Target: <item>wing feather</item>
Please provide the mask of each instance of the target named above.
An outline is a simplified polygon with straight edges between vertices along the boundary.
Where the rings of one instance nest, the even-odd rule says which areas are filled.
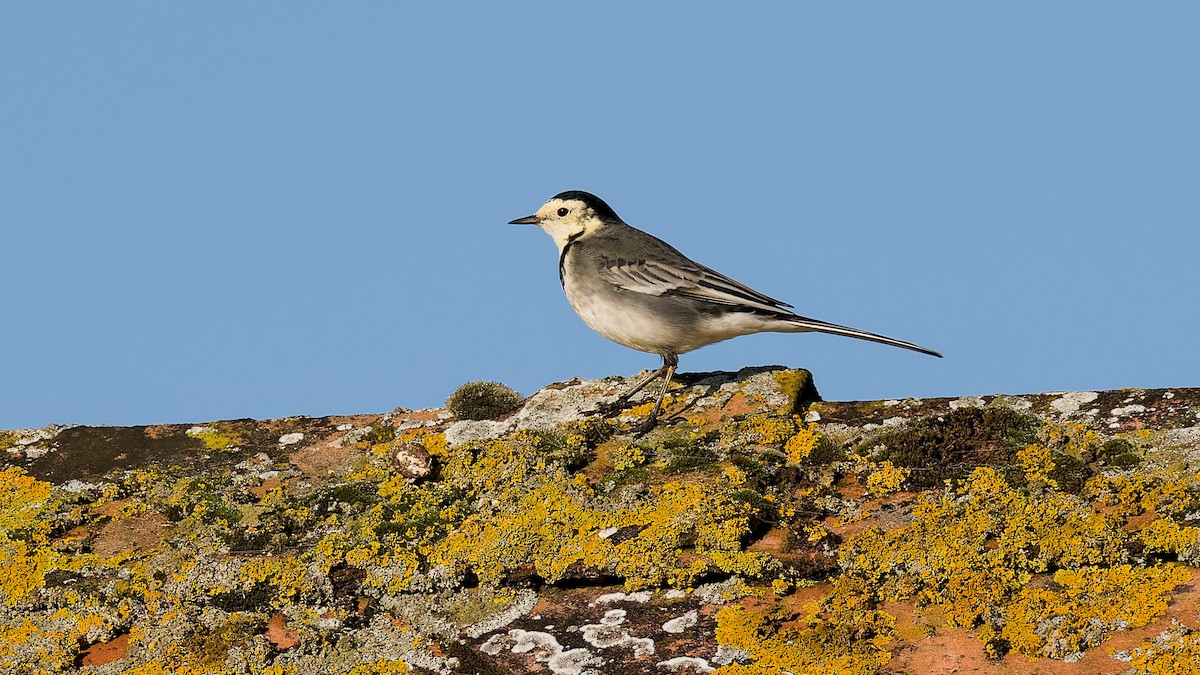
[[[621,258],[603,258],[601,272],[605,280],[627,291],[658,296],[673,294],[728,306],[740,306],[750,309],[787,313],[789,305],[755,290],[705,266],[694,263],[686,265],[672,264],[651,259],[630,260]]]

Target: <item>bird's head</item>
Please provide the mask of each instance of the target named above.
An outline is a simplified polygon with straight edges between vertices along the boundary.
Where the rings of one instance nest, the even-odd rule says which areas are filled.
[[[603,200],[589,193],[581,191],[567,191],[556,195],[547,202],[533,215],[512,220],[509,224],[536,224],[551,236],[561,251],[569,241],[584,235],[607,223],[618,223],[622,220]]]

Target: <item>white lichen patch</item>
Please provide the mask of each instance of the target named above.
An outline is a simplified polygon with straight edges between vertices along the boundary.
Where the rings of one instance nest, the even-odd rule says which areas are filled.
[[[527,631],[520,629],[512,629],[507,633],[514,641],[510,651],[519,654],[534,652],[542,652],[534,655],[536,660],[542,662],[548,661],[551,656],[562,652],[562,648],[555,637],[548,633],[540,631]]]
[[[655,667],[671,672],[675,672],[686,669],[690,672],[701,674],[712,673],[715,669],[703,658],[682,656],[677,657],[657,663]]]
[[[420,428],[436,426],[453,417],[452,413],[444,409],[422,409],[417,411],[403,411],[412,414],[412,416],[400,420],[395,426],[396,431],[403,431]]]
[[[653,654],[656,646],[651,638],[640,638],[632,636],[622,625],[625,621],[626,610],[614,609],[607,611],[599,623],[580,626],[580,632],[584,640],[593,646],[602,649],[621,647],[632,649],[634,659]]]
[[[744,588],[739,579],[735,577],[724,581],[705,584],[694,589],[693,593],[703,604],[723,605],[730,601],[742,596],[746,593],[741,592]]]
[[[505,421],[479,420],[460,420],[451,424],[445,431],[445,438],[448,445],[454,446],[473,441],[490,440],[498,438],[512,429],[512,423]]]
[[[669,620],[662,625],[663,630],[668,633],[677,634],[685,632],[687,629],[697,624],[698,620],[698,614],[696,610],[692,610],[679,617]]]
[[[583,648],[565,650],[553,635],[540,631],[527,631],[520,629],[510,629],[507,634],[499,634],[491,638],[481,646],[480,650],[489,655],[499,655],[508,645],[508,641],[513,641],[509,651],[516,654],[532,653],[536,662],[545,663],[554,675],[593,675],[598,673],[590,667],[604,665],[605,661]]]
[[[299,432],[294,432],[280,436],[278,440],[279,445],[284,446],[292,445],[301,442],[304,438],[304,434]]]
[[[733,648],[722,645],[718,645],[717,649],[713,657],[712,662],[719,666],[726,666],[735,663],[743,663],[750,660],[750,655],[747,651]]]
[[[949,406],[951,410],[955,410],[969,408],[980,408],[985,406],[985,401],[983,397],[979,396],[964,396],[949,402]]]
[[[555,675],[588,675],[599,672],[588,667],[604,665],[605,661],[582,648],[562,652],[553,656],[548,660],[547,665]]]
[[[611,377],[599,380],[584,380],[576,378],[567,382],[543,388],[526,400],[522,407],[510,420],[517,429],[538,430],[552,429],[562,423],[584,417],[584,413],[594,409],[599,405],[613,401],[628,385],[625,378]]]
[[[1051,407],[1063,415],[1071,415],[1076,413],[1084,405],[1096,400],[1099,395],[1097,392],[1086,391],[1084,392],[1071,392],[1065,393],[1057,399],[1050,403]]]
[[[531,590],[520,590],[516,594],[511,604],[501,611],[484,620],[471,625],[465,629],[465,633],[472,638],[477,638],[483,635],[506,627],[514,621],[528,614],[536,604],[538,599],[536,593]]]
[[[651,598],[651,593],[647,591],[639,591],[632,593],[614,592],[601,595],[596,598],[589,606],[594,606],[598,604],[608,604],[618,602],[647,603]]]
[[[493,656],[498,655],[507,647],[507,634],[495,634],[479,647],[480,652]]]
[[[62,485],[61,488],[67,492],[76,494],[91,491],[100,487],[100,485],[96,483],[92,483],[81,481],[77,479],[71,479]]]
[[[334,447],[340,447],[353,446],[367,438],[375,428],[369,425],[355,430],[352,425],[340,425],[336,428],[340,431],[347,431],[349,432],[340,437],[333,442]]]
[[[1145,412],[1146,408],[1144,405],[1138,404],[1129,405],[1115,408],[1110,411],[1110,415],[1114,417],[1120,417],[1132,414]]]

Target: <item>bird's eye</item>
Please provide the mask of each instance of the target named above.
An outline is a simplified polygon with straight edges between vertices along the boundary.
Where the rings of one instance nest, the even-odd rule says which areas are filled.
[[[567,214],[571,211],[567,208],[564,207],[557,210],[557,214],[559,217],[563,217],[567,215]]]

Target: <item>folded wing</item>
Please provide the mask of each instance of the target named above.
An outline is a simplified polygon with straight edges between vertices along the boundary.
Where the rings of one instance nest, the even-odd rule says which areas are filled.
[[[787,309],[790,305],[754,290],[714,270],[699,264],[677,265],[649,259],[628,260],[622,258],[604,259],[601,272],[606,281],[628,291],[658,296],[672,294],[728,306],[775,313],[791,314]]]

